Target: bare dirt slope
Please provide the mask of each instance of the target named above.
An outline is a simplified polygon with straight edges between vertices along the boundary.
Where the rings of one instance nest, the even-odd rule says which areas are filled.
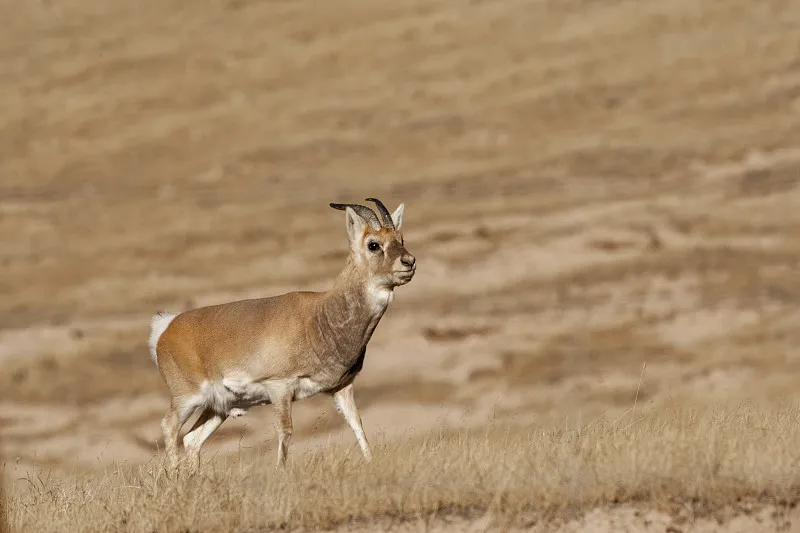
[[[405,238],[420,267],[413,283],[401,289],[372,341],[356,393],[368,434],[390,436],[447,425],[481,425],[493,417],[522,423],[546,417],[580,423],[630,408],[638,391],[638,409],[745,399],[795,401],[800,374],[797,270],[800,249],[800,3],[791,1],[654,1],[522,0],[311,3],[244,0],[101,2],[0,2],[0,91],[0,429],[5,457],[28,466],[146,461],[157,448],[167,395],[145,347],[150,313],[299,289],[325,288],[344,261],[344,218],[326,204],[378,196],[392,206],[406,202]],[[352,440],[327,399],[296,405],[297,445]],[[273,439],[270,410],[262,409],[223,427],[208,448],[210,453],[260,445]]]

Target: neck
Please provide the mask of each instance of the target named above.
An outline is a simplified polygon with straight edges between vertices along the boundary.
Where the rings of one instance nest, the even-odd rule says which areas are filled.
[[[331,290],[327,292],[321,302],[317,318],[318,331],[328,351],[335,353],[346,363],[350,358],[356,358],[369,341],[376,327],[393,298],[393,288],[379,286],[361,274],[357,265],[348,258],[348,262],[337,278]]]

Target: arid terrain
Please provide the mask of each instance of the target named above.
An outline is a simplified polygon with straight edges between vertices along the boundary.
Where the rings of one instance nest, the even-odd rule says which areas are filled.
[[[85,0],[0,0],[0,229],[0,434],[11,505],[27,501],[31,475],[90,475],[146,468],[162,446],[159,423],[169,403],[165,387],[146,350],[151,313],[330,285],[347,255],[344,216],[327,205],[378,196],[392,209],[405,202],[404,237],[419,266],[414,282],[400,289],[371,342],[355,394],[369,438],[390,450],[391,475],[370,464],[370,473],[401,491],[402,453],[426,453],[419,440],[441,431],[472,433],[500,423],[510,431],[579,432],[599,420],[616,420],[627,429],[643,420],[642,439],[660,440],[658,430],[674,409],[739,409],[742,402],[777,420],[770,424],[751,417],[720,433],[746,440],[729,458],[742,461],[741,490],[701,484],[689,491],[678,477],[657,491],[595,492],[584,500],[575,476],[541,504],[553,515],[573,519],[562,531],[757,531],[747,518],[766,512],[765,525],[800,530],[797,428],[800,390],[800,1],[508,0],[313,3],[271,0],[92,2]],[[299,510],[223,524],[231,532],[279,524],[366,529],[396,527],[373,516],[412,518],[397,527],[437,531],[484,530],[486,513],[505,503],[456,491],[406,507],[375,504],[361,491],[342,508],[374,509],[374,513],[305,515]],[[203,450],[216,470],[243,453],[271,469],[276,439],[270,407],[225,423]],[[357,453],[355,440],[326,396],[295,403],[293,455]],[[550,480],[529,494],[511,482],[512,527],[535,531],[522,517],[534,512]],[[723,520],[671,522],[683,497],[730,510]],[[550,454],[544,463],[520,467],[534,486],[548,464],[558,472],[570,455]],[[44,529],[41,512],[31,504],[23,511],[9,507],[13,524]],[[527,447],[494,443],[471,441],[489,462]],[[753,454],[760,439],[771,442],[772,469],[760,470]],[[704,443],[693,433],[696,447],[687,464],[677,455],[661,465],[697,465]],[[704,464],[697,471],[730,484],[725,472]],[[751,515],[726,505],[754,497]],[[355,456],[330,463],[358,472]],[[455,508],[451,524],[431,510]],[[428,466],[435,474],[442,450],[430,456]],[[202,532],[217,527],[202,521],[188,523]],[[171,523],[163,531],[189,530],[187,523]],[[301,465],[283,476],[302,478]],[[112,532],[119,521],[95,526]],[[636,488],[651,482],[627,478]],[[138,521],[142,531],[162,530]]]

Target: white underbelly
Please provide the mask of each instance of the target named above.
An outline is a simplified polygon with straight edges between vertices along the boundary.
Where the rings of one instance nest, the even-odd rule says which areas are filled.
[[[275,399],[288,395],[294,400],[304,399],[319,393],[326,389],[325,385],[308,378],[291,378],[257,381],[245,376],[225,377],[220,381],[207,381],[202,383],[198,400],[199,404],[218,413],[233,416],[242,416],[242,411],[254,406],[269,404]]]

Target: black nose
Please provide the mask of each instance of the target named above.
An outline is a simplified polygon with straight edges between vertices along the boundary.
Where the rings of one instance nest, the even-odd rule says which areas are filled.
[[[405,266],[409,268],[413,267],[415,263],[415,258],[410,255],[406,255],[408,256],[404,256],[401,260],[401,263]]]

